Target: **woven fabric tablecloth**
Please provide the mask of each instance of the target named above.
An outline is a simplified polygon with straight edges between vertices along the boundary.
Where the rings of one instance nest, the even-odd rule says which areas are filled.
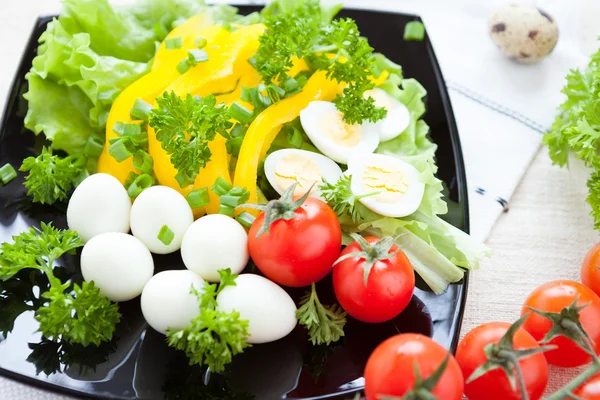
[[[543,148],[537,155],[509,204],[508,210],[499,219],[486,242],[495,250],[493,258],[484,262],[480,270],[472,274],[462,332],[466,332],[475,326],[488,321],[513,321],[518,318],[522,304],[528,293],[541,283],[556,279],[579,279],[579,266],[586,252],[598,239],[597,233],[593,231],[588,207],[585,203],[587,171],[580,167],[568,172],[551,166]],[[4,99],[32,25],[37,15],[56,12],[57,0],[23,0],[16,2],[0,1],[0,34],[3,38],[1,47],[3,56],[0,65],[0,98]],[[40,390],[0,377],[0,400],[64,400],[70,398]],[[556,389],[572,376],[577,371],[553,370],[548,391]],[[399,0],[378,0],[369,3],[398,5]]]

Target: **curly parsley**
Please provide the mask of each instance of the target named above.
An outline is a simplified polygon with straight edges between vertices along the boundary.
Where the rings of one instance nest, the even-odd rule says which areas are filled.
[[[53,155],[50,149],[44,147],[40,155],[36,157],[29,157],[24,160],[19,170],[28,172],[24,184],[28,191],[28,195],[32,196],[34,202],[38,202],[44,204],[53,204],[58,201],[62,201],[67,199],[67,193],[75,187],[85,170],[86,159],[83,157],[69,156],[62,158],[57,155]]]
[[[3,243],[1,247],[0,262],[0,280],[5,281],[12,278],[23,269],[35,269],[43,272],[48,278],[50,285],[49,290],[41,294],[42,306],[36,310],[36,319],[40,322],[39,331],[48,339],[59,339],[84,345],[93,344],[97,345],[111,339],[120,318],[117,305],[109,301],[92,282],[84,282],[81,286],[68,282],[64,283],[54,275],[54,262],[65,254],[72,253],[84,244],[74,231],[56,229],[50,224],[42,223],[40,229],[34,228],[13,237],[13,243]]]
[[[171,162],[178,172],[176,178],[182,188],[193,183],[200,169],[206,166],[212,155],[208,145],[218,134],[229,138],[228,130],[234,125],[230,122],[229,110],[224,103],[216,104],[216,98],[213,94],[202,98],[188,94],[184,100],[174,92],[166,93],[156,99],[159,106],[151,111],[149,119],[150,126],[155,130],[157,140],[161,142],[162,148],[169,154]]]
[[[204,290],[199,292],[192,288],[191,293],[199,297],[200,309],[199,315],[192,319],[189,326],[181,330],[167,330],[167,343],[174,348],[184,351],[189,359],[190,365],[206,365],[212,372],[222,372],[226,364],[230,363],[235,355],[242,353],[244,349],[251,346],[246,342],[249,336],[249,321],[240,319],[240,314],[235,311],[229,313],[217,310],[216,296],[227,286],[235,286],[235,279],[237,275],[231,273],[230,269],[219,271],[220,277],[220,285],[205,283]]]
[[[292,67],[294,58],[305,58],[313,70],[326,70],[328,78],[349,84],[342,93],[333,100],[336,106],[344,115],[344,119],[351,124],[367,121],[375,122],[385,117],[386,109],[376,107],[373,98],[364,98],[364,92],[375,87],[369,76],[375,75],[375,59],[373,49],[365,38],[360,36],[360,32],[354,20],[348,18],[325,23],[318,0],[302,1],[298,6],[267,17],[265,23],[267,28],[264,34],[259,38],[260,46],[252,62],[268,86],[276,83],[282,85],[289,79],[295,78],[287,74]],[[274,102],[280,99],[274,98]]]
[[[314,282],[311,287],[311,291],[307,292],[300,302],[300,306],[297,311],[297,317],[301,325],[305,326],[308,330],[310,340],[313,345],[328,344],[339,341],[344,335],[343,329],[346,323],[346,313],[336,304],[329,306],[323,306],[317,295]]]

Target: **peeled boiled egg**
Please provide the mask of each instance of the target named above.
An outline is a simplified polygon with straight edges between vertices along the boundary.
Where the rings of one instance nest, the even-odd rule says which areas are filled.
[[[128,233],[130,228],[129,219],[131,201],[126,190],[119,180],[108,174],[98,173],[88,177],[79,184],[70,198],[67,210],[67,222],[70,229],[76,231],[84,243],[99,234],[109,232],[117,232]]]
[[[141,297],[141,309],[145,319],[151,327],[162,334],[166,334],[167,329],[180,330],[189,325],[191,320],[200,313],[200,304],[196,295],[191,294],[191,287],[195,288],[198,292],[202,292],[205,282],[196,274],[188,270],[167,270],[153,276],[144,287]]]
[[[364,129],[362,125],[355,124],[351,125],[347,124],[343,119],[343,114],[336,107],[334,103],[323,101],[313,101],[304,109],[300,113],[300,120],[303,128],[311,141],[324,155],[341,164],[347,164],[348,160],[351,156],[362,154],[369,154],[374,152],[378,145],[380,140],[378,134],[371,130]]]
[[[371,154],[352,158],[349,163],[347,173],[352,176],[351,183],[352,192],[358,196],[371,194],[360,199],[361,203],[371,210],[381,215],[389,217],[402,217],[412,214],[418,209],[424,194],[425,184],[420,181],[418,170],[409,164],[392,156],[377,154]]]
[[[386,109],[387,113],[386,117],[373,123],[369,122],[364,124],[364,129],[376,132],[382,142],[390,140],[398,136],[409,126],[410,120],[410,114],[408,109],[405,105],[389,94],[384,89],[376,88],[371,90],[365,91],[364,96],[373,98],[376,106]]]
[[[217,309],[226,312],[236,311],[240,313],[240,319],[249,321],[249,335],[248,343],[257,344],[271,342],[287,336],[295,327],[297,323],[296,312],[296,305],[290,296],[279,286],[266,278],[253,274],[241,274],[235,280],[236,286],[226,286],[217,297]]]
[[[132,234],[143,242],[151,252],[158,254],[168,254],[180,249],[184,234],[190,225],[194,222],[193,213],[185,197],[175,190],[166,186],[153,186],[143,191],[135,200],[131,209],[130,219]],[[159,234],[165,225],[174,235],[168,244],[159,239]]]
[[[212,282],[219,282],[220,278],[218,272],[220,270],[230,268],[232,273],[236,274],[242,271],[248,262],[249,256],[247,245],[248,237],[244,228],[235,220],[227,216],[219,214],[211,214],[203,217],[194,222],[186,231],[181,244],[181,256],[186,267],[206,280]]]
[[[342,174],[341,168],[332,160],[320,154],[304,150],[288,149],[283,149],[271,153],[266,159],[264,164],[265,174],[270,184],[279,194],[283,194],[292,184],[298,183],[294,193],[294,197],[299,197],[305,194],[311,187],[311,185],[320,183],[324,178],[329,182],[336,182]],[[318,198],[318,192],[317,185],[314,185],[310,194]]]
[[[86,281],[94,281],[101,293],[113,301],[118,302],[130,300],[140,295],[145,285],[151,278],[154,272],[154,265],[152,255],[143,243],[138,239],[128,234],[123,233],[109,232],[95,236],[86,243],[81,253],[81,270],[83,277]]]

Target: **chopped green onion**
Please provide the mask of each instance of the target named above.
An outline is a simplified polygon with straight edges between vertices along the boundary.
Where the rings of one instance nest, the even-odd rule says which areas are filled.
[[[260,84],[257,88],[258,97],[260,101],[265,107],[269,107],[273,103],[272,99],[269,95],[267,88],[264,84]]]
[[[191,208],[194,209],[207,206],[210,202],[209,192],[207,187],[191,191],[186,197],[187,200]]]
[[[206,51],[201,49],[191,49],[193,50],[188,50],[188,58],[189,62],[193,65],[195,65],[202,62],[208,61],[208,55]]]
[[[292,128],[288,133],[288,141],[291,146],[297,149],[300,149],[304,143],[304,138],[302,134],[296,127],[292,127]]]
[[[423,23],[419,21],[409,21],[405,26],[403,39],[406,41],[423,41],[425,33],[425,29]]]
[[[109,89],[111,90],[102,91],[98,93],[97,97],[99,101],[108,103],[112,103],[118,96],[120,92],[120,89]]]
[[[98,158],[102,154],[104,146],[102,139],[95,135],[90,135],[87,140],[84,149],[84,155],[89,158]]]
[[[229,191],[229,195],[233,196],[240,197],[243,199],[242,203],[248,200],[249,196],[249,191],[244,187],[234,187]]]
[[[159,240],[167,246],[171,244],[174,239],[175,235],[173,231],[166,225],[163,225],[157,237]]]
[[[108,149],[109,154],[118,162],[121,162],[133,155],[127,148],[122,140],[119,138],[111,144]]]
[[[200,49],[206,47],[207,43],[208,43],[206,39],[202,37],[198,36],[195,41],[195,46]]]
[[[253,103],[256,97],[257,87],[251,87],[251,88],[244,86],[243,85],[241,95],[241,100],[245,101],[249,103]]]
[[[143,100],[138,98],[135,102],[133,107],[130,112],[131,119],[138,120],[148,121],[149,114],[152,110],[152,105],[148,103]]]
[[[228,216],[233,217],[234,215],[235,208],[230,206],[221,204],[219,210],[219,214],[227,215]]]
[[[191,66],[187,57],[178,64],[176,68],[180,74],[184,74],[189,70]]]
[[[149,173],[153,168],[153,159],[146,151],[142,150],[135,151],[133,158],[133,166],[137,169],[144,173]]]
[[[233,137],[243,137],[245,134],[247,130],[247,128],[240,124],[238,124],[236,123],[233,127],[230,132],[230,135]]]
[[[235,218],[241,225],[248,229],[249,229],[253,222],[254,222],[255,218],[253,215],[247,212],[243,212],[238,215]]]
[[[284,82],[283,89],[284,89],[286,93],[296,90],[298,87],[298,82],[293,78],[289,78]]]
[[[180,49],[182,46],[182,38],[180,37],[176,37],[174,38],[166,39],[165,42],[165,49],[168,50]]]
[[[266,88],[266,90],[270,98],[275,100],[278,101],[285,96],[286,92],[286,91],[273,83],[270,83]]]
[[[107,111],[103,111],[99,113],[97,117],[97,125],[101,127],[105,127],[107,123],[108,119],[109,112]]]
[[[120,136],[129,135],[135,136],[136,135],[140,135],[142,131],[141,128],[141,124],[137,123],[125,123],[118,121],[114,125],[112,130]]]
[[[228,193],[233,187],[233,186],[224,179],[222,177],[218,177],[215,181],[211,189],[213,192],[219,196],[222,196]]]
[[[252,57],[248,59],[248,63],[255,69],[257,69],[256,67],[257,65],[256,58],[254,57]]]
[[[235,157],[239,155],[244,138],[243,136],[236,136],[238,137],[233,137],[227,140],[226,143],[226,147],[227,153]]]
[[[7,184],[11,181],[17,176],[17,172],[11,164],[8,163],[0,167],[0,180],[1,180],[3,184]]]
[[[237,102],[233,102],[230,107],[229,111],[229,115],[236,120],[243,124],[249,123],[252,119],[253,112],[239,103]]]
[[[190,185],[194,183],[194,179],[193,179],[186,174],[181,172],[178,172],[175,177],[176,180],[181,188],[183,188]]]
[[[221,206],[228,206],[234,208],[239,205],[243,203],[239,200],[241,200],[241,197],[227,194],[228,195],[224,195],[220,196],[220,202]]]
[[[142,191],[152,186],[153,182],[152,177],[148,174],[142,174],[137,176],[129,186],[127,192],[128,190],[128,195],[132,198],[136,198]]]

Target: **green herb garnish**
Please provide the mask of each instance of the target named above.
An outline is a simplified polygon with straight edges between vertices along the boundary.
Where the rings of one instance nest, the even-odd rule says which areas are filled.
[[[150,125],[155,130],[157,140],[161,142],[162,148],[169,154],[171,162],[178,172],[176,178],[182,188],[193,183],[200,169],[206,166],[212,155],[208,145],[218,134],[228,138],[228,131],[232,126],[226,105],[222,103],[217,105],[215,96],[211,95],[201,98],[188,95],[184,100],[172,91],[157,98],[158,108],[153,109],[149,121]]]
[[[40,229],[34,228],[13,237],[13,243],[3,243],[1,247],[0,262],[0,280],[5,281],[10,279],[23,269],[34,269],[43,272],[49,280],[50,289],[40,295],[44,303],[36,312],[36,319],[40,322],[39,330],[45,338],[64,340],[86,346],[92,344],[98,345],[102,342],[111,340],[120,316],[117,305],[101,294],[93,282],[85,282],[80,286],[69,281],[64,283],[54,275],[54,262],[66,253],[72,253],[83,244],[77,233],[67,230],[59,230],[48,224],[42,223]]]
[[[28,195],[33,196],[33,201],[45,204],[52,204],[58,201],[62,201],[67,199],[67,193],[72,190],[78,181],[78,177],[85,171],[85,158],[81,157],[70,156],[62,158],[57,155],[53,155],[50,149],[44,147],[40,155],[36,157],[29,157],[24,160],[19,170],[28,172],[24,184],[28,191]]]
[[[200,293],[192,287],[191,293],[198,297],[200,305],[200,314],[191,320],[190,325],[179,331],[167,330],[167,341],[170,346],[185,352],[189,359],[190,365],[205,365],[213,372],[222,372],[225,365],[231,362],[234,356],[242,352],[251,345],[246,342],[249,336],[248,328],[249,324],[247,320],[241,320],[239,312],[235,311],[227,313],[216,309],[217,304],[216,299],[217,295],[227,286],[235,286],[236,275],[231,273],[231,269],[219,270],[220,280],[220,285],[205,283],[204,290]]]

